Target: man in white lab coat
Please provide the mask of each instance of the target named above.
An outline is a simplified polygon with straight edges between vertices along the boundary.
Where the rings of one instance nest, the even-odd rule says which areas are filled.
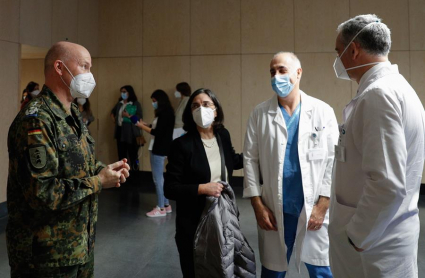
[[[258,225],[262,278],[285,277],[293,247],[296,242],[296,263],[299,271],[301,260],[305,263],[311,277],[332,277],[329,265],[328,246],[328,211],[331,186],[331,176],[334,157],[334,146],[337,142],[338,132],[335,114],[329,105],[302,92],[299,87],[302,73],[300,61],[293,53],[280,52],[275,55],[270,64],[270,70],[272,87],[277,95],[257,106],[251,114],[248,124],[244,147],[244,163],[245,179],[243,196],[251,199]]]
[[[340,135],[335,151],[335,161],[329,230],[331,267],[335,277],[354,278],[368,277],[375,278],[418,277],[417,262],[418,239],[420,226],[417,206],[424,161],[424,144],[425,130],[424,108],[414,90],[399,72],[397,65],[393,65],[387,60],[391,44],[390,30],[376,15],[359,15],[341,24],[337,29],[336,50],[338,55],[334,65],[335,71],[338,78],[356,81],[359,85],[357,94],[344,110],[344,122],[340,127]]]

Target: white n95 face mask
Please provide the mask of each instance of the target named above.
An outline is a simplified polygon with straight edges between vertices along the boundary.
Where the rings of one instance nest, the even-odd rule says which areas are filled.
[[[215,109],[208,108],[201,106],[200,107],[196,109],[192,112],[194,121],[199,127],[204,128],[208,128],[213,122],[215,117],[214,114]]]
[[[72,74],[65,64],[62,62],[65,67],[72,77],[72,81],[69,87],[62,78],[62,76],[60,76],[65,85],[70,89],[71,96],[74,98],[89,98],[89,97],[93,91],[96,85],[95,79],[94,78],[91,72],[87,73],[78,74],[77,76],[73,76]]]
[[[352,80],[349,76],[347,71],[350,70],[366,66],[379,64],[381,62],[375,62],[361,65],[353,67],[346,69],[345,68],[341,60],[341,58],[351,44],[358,35],[368,26],[372,24],[378,23],[380,22],[371,22],[363,27],[352,39],[347,45],[343,51],[340,56],[337,56],[333,65],[334,70],[337,78],[345,80]]]
[[[35,90],[30,93],[32,97],[36,97],[40,92],[39,90]]]
[[[77,98],[77,103],[81,105],[84,105],[86,102],[86,98]]]

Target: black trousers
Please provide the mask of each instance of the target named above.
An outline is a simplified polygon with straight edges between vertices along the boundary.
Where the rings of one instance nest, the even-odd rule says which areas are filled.
[[[117,140],[117,144],[118,154],[119,160],[126,158],[129,160],[129,166],[130,164],[132,170],[138,170],[137,168],[138,152],[139,146],[135,143],[131,144]]]
[[[195,278],[194,264],[193,251],[193,237],[185,237],[176,235],[175,239],[180,259],[180,264],[183,275],[183,278]]]

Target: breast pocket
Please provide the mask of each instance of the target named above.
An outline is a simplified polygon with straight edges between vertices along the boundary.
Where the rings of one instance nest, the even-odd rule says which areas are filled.
[[[64,175],[68,176],[68,175],[72,176],[76,173],[79,173],[85,166],[85,158],[81,148],[81,144],[78,138],[75,134],[70,134],[65,136],[58,138],[57,142],[57,146],[59,151],[59,163],[61,167],[60,169],[63,171]]]

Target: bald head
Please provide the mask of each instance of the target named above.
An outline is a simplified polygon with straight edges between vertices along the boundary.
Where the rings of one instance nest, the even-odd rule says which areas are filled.
[[[51,47],[46,55],[44,65],[45,65],[44,70],[45,76],[50,71],[54,70],[54,64],[56,60],[60,60],[66,63],[73,59],[77,61],[77,63],[81,56],[90,56],[88,50],[82,46],[74,43],[61,41],[56,43]]]
[[[283,51],[276,53],[273,57],[271,63],[272,66],[273,62],[277,60],[284,61],[287,66],[290,67],[290,70],[295,70],[299,68],[301,68],[301,64],[298,58],[294,53],[290,52],[283,52]]]

